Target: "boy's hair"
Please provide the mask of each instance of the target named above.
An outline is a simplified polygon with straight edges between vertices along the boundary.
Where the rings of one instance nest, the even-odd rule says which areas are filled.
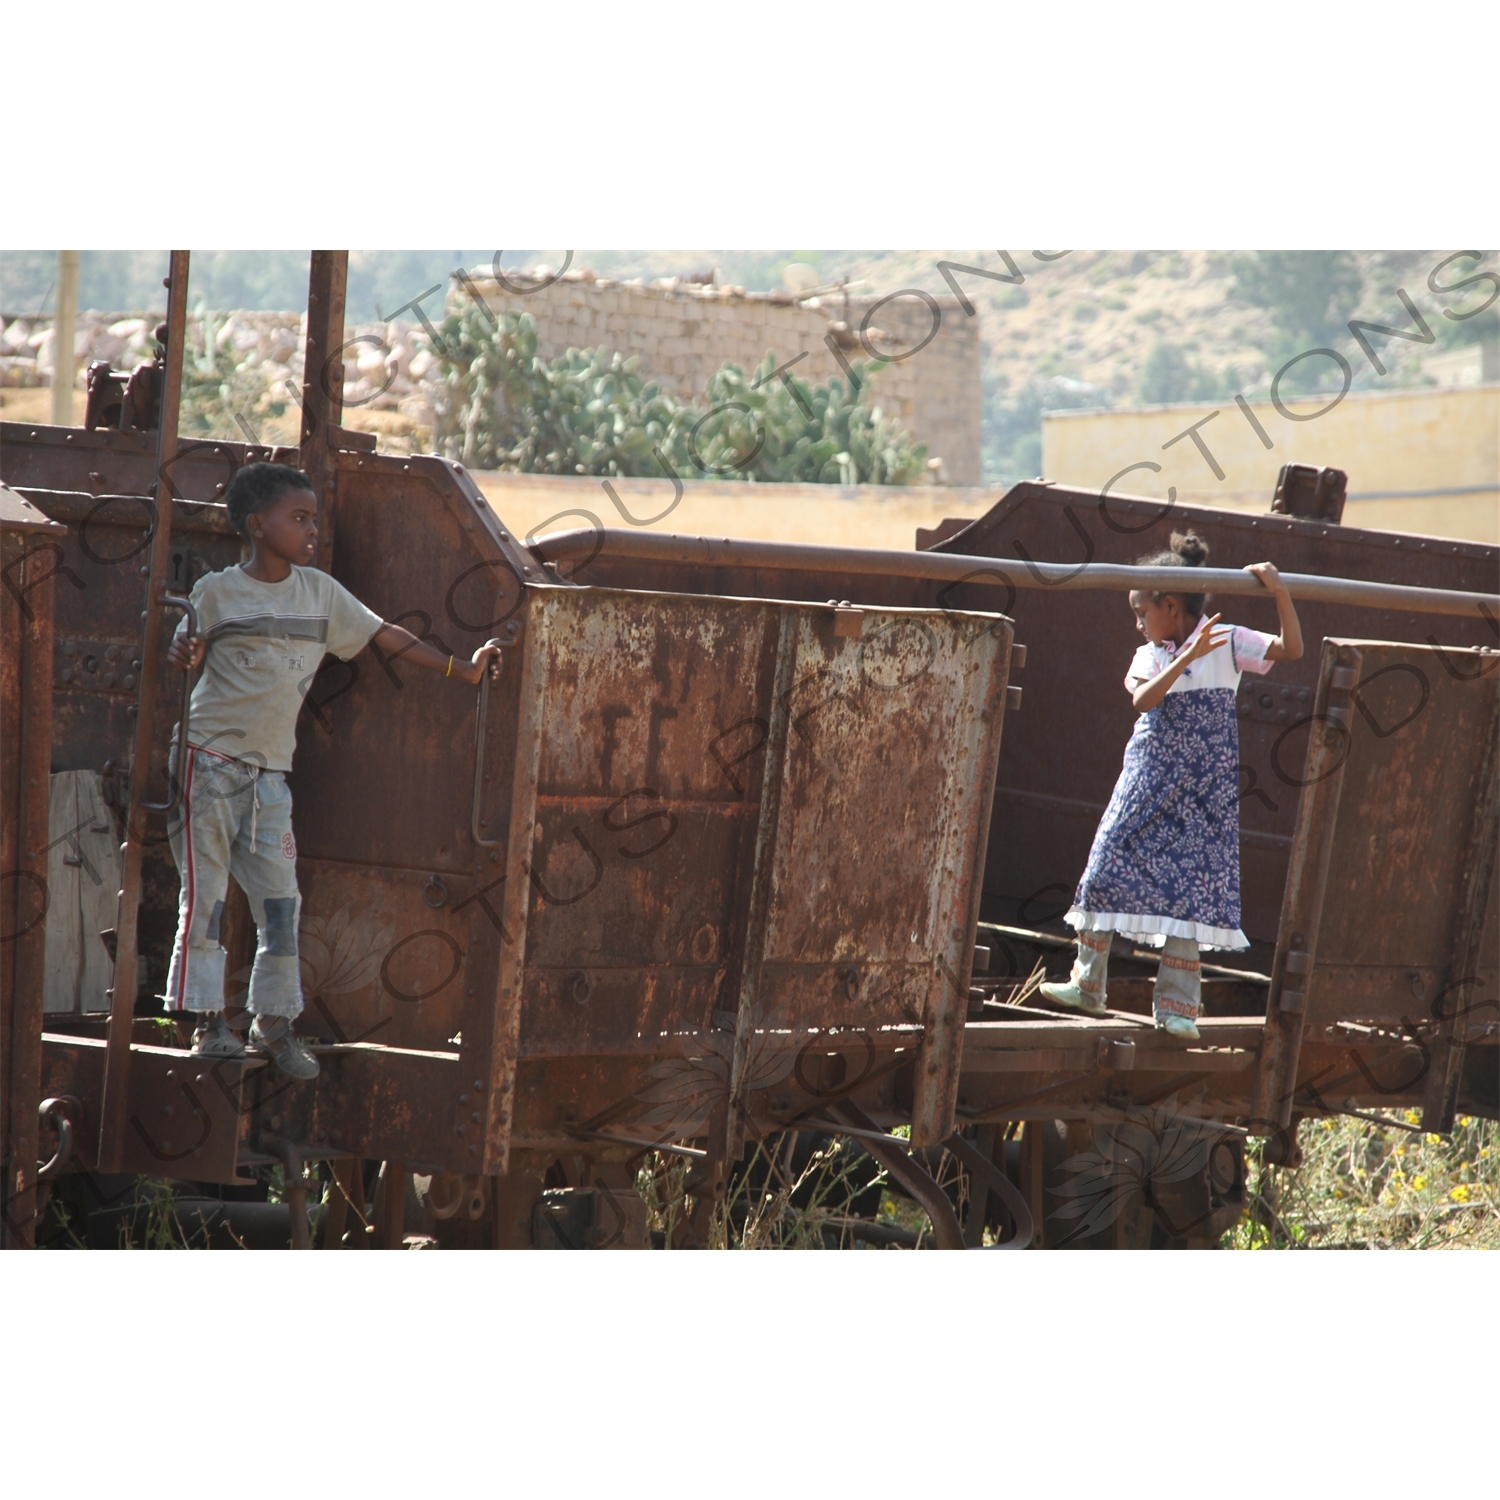
[[[1172,566],[1201,567],[1205,565],[1209,550],[1207,542],[1195,531],[1190,529],[1186,532],[1172,532],[1168,549],[1139,557],[1136,565],[1153,567]],[[1207,597],[1206,593],[1179,593],[1186,614],[1193,618],[1201,618]],[[1152,591],[1153,602],[1159,603],[1167,591]]]
[[[312,490],[312,483],[305,473],[286,465],[258,461],[239,469],[229,484],[225,499],[230,521],[241,535],[249,541],[248,516],[265,511],[289,490]]]

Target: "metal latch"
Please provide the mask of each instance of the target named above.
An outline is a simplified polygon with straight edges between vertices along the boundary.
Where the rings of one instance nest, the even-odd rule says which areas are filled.
[[[863,633],[864,610],[851,606],[849,600],[831,601],[828,603],[834,607],[834,633],[836,637],[861,637]]]

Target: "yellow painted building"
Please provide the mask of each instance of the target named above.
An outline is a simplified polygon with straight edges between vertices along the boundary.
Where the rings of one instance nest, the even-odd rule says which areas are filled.
[[[911,550],[918,528],[936,528],[947,516],[980,516],[1002,497],[1003,490],[929,485],[907,487],[685,480],[679,498],[667,479],[612,479],[607,490],[600,478],[485,472],[472,475],[500,519],[521,537],[597,525],[627,529],[636,525],[653,531]]]
[[[1500,384],[1488,384],[1351,394],[1318,415],[1328,397],[1283,402],[1281,411],[1271,401],[1198,403],[1103,411],[1059,411],[1043,415],[1043,476],[1061,485],[1164,499],[1174,487],[1180,501],[1253,511],[1268,511],[1279,468],[1286,462],[1335,467],[1349,474],[1344,524],[1493,543],[1500,541]]]

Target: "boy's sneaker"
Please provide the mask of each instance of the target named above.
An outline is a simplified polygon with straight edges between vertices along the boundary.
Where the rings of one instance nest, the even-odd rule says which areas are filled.
[[[1169,1013],[1157,1015],[1155,1019],[1156,1028],[1175,1038],[1193,1041],[1201,1040],[1200,1034],[1193,1020],[1187,1017]]]
[[[1039,987],[1040,994],[1050,1002],[1093,1015],[1103,1015],[1109,1012],[1103,999],[1088,993],[1072,982],[1044,982]]]
[[[316,1059],[292,1034],[290,1021],[283,1017],[264,1018],[256,1015],[249,1032],[251,1043],[257,1050],[270,1056],[282,1073],[295,1080],[307,1080],[318,1076],[320,1068]]]
[[[190,1051],[194,1055],[215,1059],[236,1059],[244,1057],[246,1049],[221,1012],[211,1012],[201,1015],[192,1040]]]

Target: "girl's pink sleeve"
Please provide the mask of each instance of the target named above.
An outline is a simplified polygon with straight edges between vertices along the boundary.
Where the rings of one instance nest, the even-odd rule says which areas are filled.
[[[1273,663],[1266,659],[1266,652],[1277,637],[1244,627],[1235,626],[1230,643],[1235,669],[1241,672],[1262,676],[1270,671]]]

